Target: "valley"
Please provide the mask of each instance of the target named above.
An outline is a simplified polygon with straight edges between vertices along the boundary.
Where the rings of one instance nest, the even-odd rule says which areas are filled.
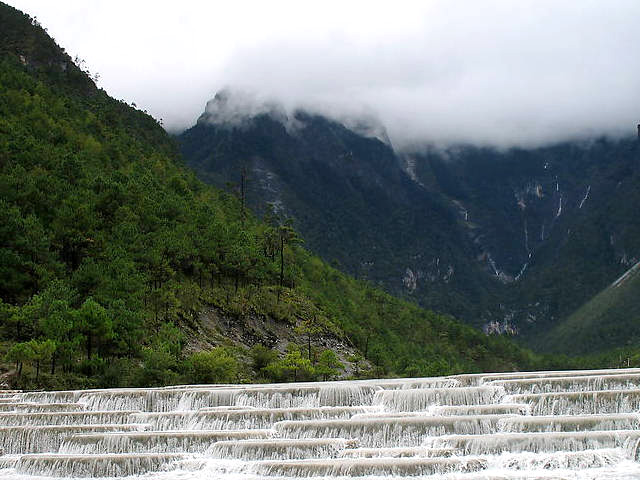
[[[303,49],[298,61],[282,61],[315,33],[307,30],[285,46],[252,36],[289,18],[276,2],[226,17],[236,4],[170,4],[86,5],[41,3],[36,9],[49,13],[56,36],[91,49],[93,39],[116,54],[114,65],[136,60],[117,83],[109,66],[105,84],[78,54],[73,58],[35,17],[0,2],[0,479],[5,480],[85,479],[234,480],[323,478],[377,480],[389,478],[595,480],[640,478],[640,132],[631,136],[623,80],[605,91],[606,102],[624,99],[620,113],[608,102],[596,118],[580,114],[589,102],[514,94],[500,78],[478,76],[498,89],[479,110],[458,67],[490,59],[465,52],[457,66],[445,63],[455,50],[423,62],[423,52],[448,40],[443,30],[434,42],[418,38],[419,63],[401,59],[416,18],[397,37],[384,33],[395,25],[388,5],[373,38],[387,39],[367,47],[365,30],[350,38],[371,4],[349,24],[349,6],[340,3],[337,24],[329,37],[341,53],[357,47],[349,62]],[[206,84],[207,96],[222,77],[237,80],[213,95],[198,118],[183,119]],[[172,106],[168,123],[133,102],[112,97],[134,85],[141,104]],[[569,97],[600,70],[619,80],[608,68],[596,68],[558,90]],[[265,91],[279,86],[283,101],[241,89],[257,77]],[[430,1],[429,22],[445,14],[448,34],[452,9]],[[492,42],[489,51],[500,51],[520,37],[520,28],[509,29],[507,41]],[[260,76],[234,65],[233,57],[269,69]],[[356,103],[362,92],[387,115]],[[480,23],[482,31],[501,37],[501,29],[487,28],[494,15]],[[188,48],[180,48],[179,29],[188,29]],[[573,105],[571,126],[557,121]],[[527,69],[544,41],[526,54]],[[429,82],[441,89],[439,96],[423,89]],[[537,2],[524,23],[535,24]],[[555,83],[560,79],[564,61],[553,69]],[[325,97],[323,74],[335,96]],[[167,79],[173,87],[164,91],[156,81]],[[99,32],[113,14],[108,36]],[[264,41],[266,55],[251,56]],[[512,109],[525,108],[527,123]],[[308,101],[293,101],[302,88]]]

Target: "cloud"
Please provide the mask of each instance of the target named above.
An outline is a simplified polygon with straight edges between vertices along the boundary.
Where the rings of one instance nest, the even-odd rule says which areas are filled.
[[[39,17],[61,43],[84,58],[101,73],[103,86],[112,94],[144,106],[172,129],[192,125],[217,90],[229,86],[282,102],[289,109],[305,107],[340,118],[358,115],[379,117],[395,146],[461,143],[528,146],[601,134],[617,135],[632,134],[640,117],[640,31],[637,27],[640,5],[636,0],[593,1],[589,0],[442,0],[407,2],[236,2],[232,5],[191,1],[176,3],[96,2],[91,9],[79,0],[48,7],[45,0],[15,0],[12,4],[29,3],[24,8],[43,12]]]

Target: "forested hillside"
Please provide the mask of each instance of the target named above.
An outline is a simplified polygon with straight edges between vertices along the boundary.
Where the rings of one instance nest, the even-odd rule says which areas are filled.
[[[209,102],[196,125],[177,137],[186,160],[204,181],[223,188],[229,182],[243,182],[247,200],[258,209],[269,202],[295,219],[295,224],[313,251],[350,273],[385,288],[388,292],[417,302],[424,307],[449,314],[493,334],[514,335],[524,345],[544,352],[554,343],[555,351],[588,352],[629,345],[629,339],[640,336],[640,323],[628,318],[621,329],[616,316],[602,312],[601,328],[572,338],[572,344],[563,348],[561,340],[551,341],[555,327],[640,259],[640,214],[636,206],[640,200],[640,142],[636,137],[614,138],[601,137],[530,148],[501,149],[468,145],[416,148],[414,152],[394,150],[379,125],[366,129],[302,110],[287,111],[277,105],[257,103],[248,108],[249,97],[226,89]],[[588,339],[603,335],[607,340],[594,343]]]
[[[346,367],[352,375],[434,375],[460,372],[532,368],[540,360],[503,338],[489,337],[448,317],[435,314],[399,300],[333,269],[304,249],[302,240],[277,212],[260,222],[235,195],[206,186],[184,167],[171,139],[153,118],[107,95],[64,53],[30,17],[0,3],[0,315],[1,355],[8,371],[4,381],[25,387],[148,385],[180,382],[279,381],[336,377]],[[244,332],[251,341],[242,343],[227,335],[231,328],[266,319],[297,336],[284,348],[257,330]],[[201,341],[210,346],[199,352],[193,339],[202,332],[203,312],[214,312],[226,326]],[[335,353],[328,345],[344,345],[345,351]]]
[[[479,327],[488,310],[496,305],[495,294],[502,285],[484,279],[483,265],[473,261],[477,250],[458,221],[457,214],[438,192],[430,192],[411,179],[403,169],[392,147],[378,138],[360,134],[329,118],[300,110],[288,114],[277,107],[254,106],[259,115],[238,115],[244,107],[243,93],[222,90],[211,100],[195,125],[177,137],[185,159],[203,180],[223,189],[229,182],[238,183],[244,178],[247,202],[258,211],[270,203],[292,219],[311,249],[346,272],[384,288],[392,294],[405,296],[431,309],[453,315]]]
[[[581,142],[569,142],[532,149],[511,149],[503,151],[470,147],[455,149],[444,153],[435,151],[414,158],[417,178],[429,188],[439,190],[464,212],[464,225],[482,251],[480,258],[495,282],[505,285],[499,299],[504,307],[502,324],[516,330],[530,346],[544,350],[555,342],[557,350],[563,350],[561,341],[551,342],[555,327],[640,259],[640,214],[635,206],[640,200],[640,140],[632,137],[620,139],[599,138]],[[571,338],[564,351],[586,352],[628,344],[629,334],[636,336],[640,330],[640,323],[626,320],[627,329],[621,329],[614,314],[605,322],[607,312],[603,312],[602,331],[588,331],[594,325],[585,321],[583,334]],[[587,340],[601,335],[608,340],[596,343]]]
[[[637,347],[640,340],[640,263],[637,263],[614,282],[583,305],[562,322],[544,336],[542,340],[547,346],[547,351],[560,351],[582,354],[597,351],[605,351],[612,348],[623,346],[629,348]]]

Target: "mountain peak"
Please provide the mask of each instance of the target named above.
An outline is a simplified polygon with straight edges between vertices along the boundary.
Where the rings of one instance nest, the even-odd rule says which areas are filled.
[[[247,126],[255,117],[266,115],[287,126],[290,122],[289,118],[283,105],[273,100],[260,97],[256,94],[244,91],[228,88],[224,88],[216,93],[213,99],[209,100],[206,105],[205,110],[198,120],[198,124],[214,124],[219,126],[238,127]]]
[[[362,113],[349,116],[336,117],[327,112],[307,107],[287,108],[282,102],[252,92],[226,87],[216,92],[215,97],[207,102],[205,110],[197,120],[198,124],[211,124],[219,127],[238,128],[246,128],[252,125],[254,120],[258,117],[268,116],[272,120],[282,124],[289,133],[293,133],[314,118],[322,118],[329,122],[340,124],[360,136],[377,139],[389,146],[392,146],[385,127],[376,116],[370,113]]]

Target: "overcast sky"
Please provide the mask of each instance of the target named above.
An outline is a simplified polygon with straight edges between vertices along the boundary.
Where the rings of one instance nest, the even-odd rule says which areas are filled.
[[[424,142],[447,143],[465,142],[500,145],[532,145],[599,134],[633,135],[640,116],[640,0],[427,0],[415,2],[367,1],[270,1],[8,0],[10,4],[34,16],[69,53],[84,58],[89,69],[101,75],[99,84],[113,96],[134,103],[163,121],[168,129],[183,129],[193,124],[217,90],[227,86],[255,93],[257,97],[281,100],[288,108],[303,106],[338,116],[374,113],[384,123],[395,146]]]

